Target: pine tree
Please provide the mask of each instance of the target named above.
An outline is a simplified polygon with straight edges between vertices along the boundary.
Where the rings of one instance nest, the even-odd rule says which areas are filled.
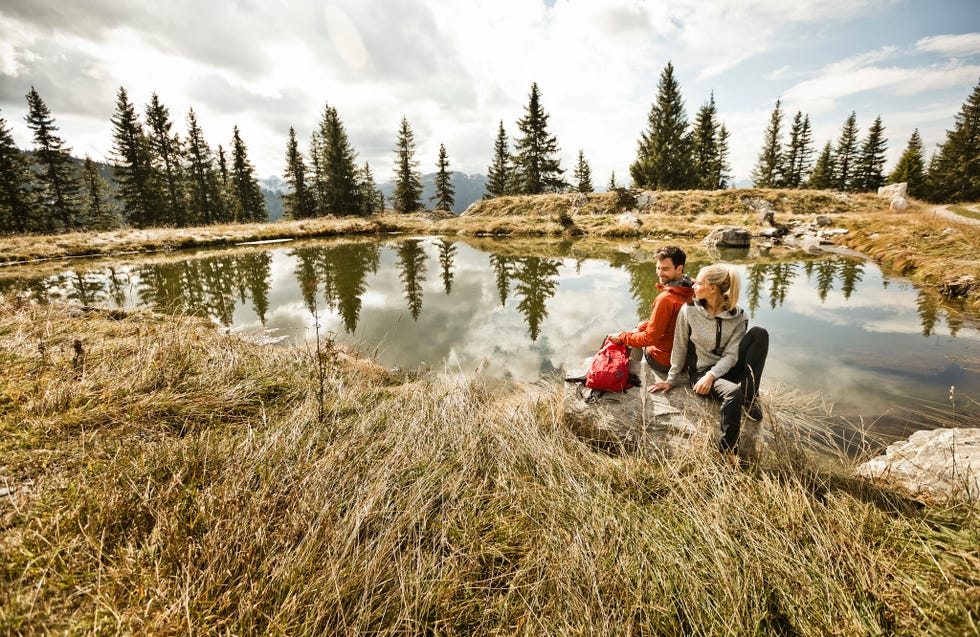
[[[314,200],[307,182],[307,169],[302,155],[299,151],[294,128],[290,127],[287,141],[286,164],[284,175],[286,183],[290,186],[291,191],[283,195],[285,215],[292,219],[308,218],[314,216]]]
[[[807,188],[812,189],[830,189],[835,187],[835,160],[833,155],[832,144],[828,141],[820,155],[819,155],[813,170],[807,182]]]
[[[808,115],[804,115],[801,111],[797,111],[792,122],[790,133],[790,139],[786,146],[784,153],[785,174],[783,181],[784,186],[790,188],[801,188],[806,181],[812,166],[813,146],[812,133]]]
[[[610,179],[607,185],[607,191],[613,190],[617,188],[615,173],[616,172],[611,170]]]
[[[178,135],[171,133],[172,124],[169,111],[159,100],[158,95],[154,92],[151,96],[151,101],[146,107],[146,116],[148,131],[147,137],[157,171],[164,188],[164,199],[167,211],[166,222],[178,227],[187,226],[185,195],[185,187],[182,160],[183,149]]]
[[[879,115],[872,124],[862,145],[856,161],[854,185],[856,190],[876,192],[879,187],[884,184],[884,173],[885,155],[887,147],[887,140],[884,135],[884,128]]]
[[[717,120],[717,110],[712,92],[708,101],[699,109],[691,136],[692,142],[692,186],[697,189],[712,190],[722,187],[725,158],[721,157],[719,142],[723,125]]]
[[[188,217],[190,223],[210,224],[227,220],[227,214],[221,192],[220,180],[212,152],[204,137],[193,109],[188,110],[187,121],[188,133],[186,155],[187,163]]]
[[[556,137],[548,132],[547,128],[549,116],[544,110],[540,102],[540,94],[537,84],[533,82],[524,116],[516,122],[521,136],[515,143],[515,153],[513,157],[515,192],[519,194],[539,194],[551,192],[561,192],[568,186],[562,177],[564,170],[560,168],[560,160],[556,157],[559,149]]]
[[[435,181],[435,195],[429,199],[435,203],[435,210],[447,211],[451,211],[454,204],[454,199],[455,189],[452,183],[451,174],[448,170],[449,164],[444,144],[440,144]]]
[[[256,176],[254,167],[247,157],[247,150],[236,124],[233,129],[232,148],[232,166],[229,177],[233,199],[234,221],[239,222],[257,222],[266,221],[268,217],[263,196]]]
[[[64,141],[56,134],[58,130],[50,111],[35,89],[32,87],[27,95],[28,113],[26,117],[27,125],[33,132],[35,147],[33,158],[39,169],[37,177],[43,199],[52,211],[45,228],[51,232],[57,227],[63,230],[70,230],[78,227],[79,205],[79,182],[76,168]]]
[[[575,191],[581,193],[592,193],[594,189],[591,180],[591,170],[589,165],[585,159],[583,150],[579,149],[576,167],[573,173],[573,178],[575,181]]]
[[[17,147],[5,120],[0,115],[0,233],[13,232],[20,234],[42,230],[43,221],[40,217],[41,211],[37,203],[33,183],[33,176],[27,156]]]
[[[918,129],[914,129],[907,146],[894,169],[888,178],[888,183],[899,183],[903,182],[907,184],[907,192],[910,197],[923,198],[926,175],[925,171],[924,148]]]
[[[718,141],[718,151],[716,165],[716,188],[723,189],[728,187],[731,179],[731,167],[728,162],[730,133],[724,124],[720,124],[717,137]]]
[[[930,166],[929,179],[936,191],[931,196],[937,200],[955,202],[980,200],[980,81],[955,117],[953,130],[947,131],[945,140],[938,150],[934,166]]]
[[[120,87],[117,94],[116,111],[112,117],[113,131],[113,151],[115,156],[112,164],[114,177],[119,189],[119,197],[123,204],[123,216],[129,224],[138,227],[145,227],[161,223],[159,216],[160,204],[159,187],[151,162],[151,154],[148,141],[140,122],[124,88]]]
[[[782,120],[781,99],[777,99],[775,106],[771,114],[769,123],[764,133],[763,147],[756,164],[751,174],[755,188],[775,188],[783,185],[784,175],[782,144],[781,137]]]
[[[109,230],[119,227],[119,219],[109,201],[110,186],[106,180],[100,175],[98,167],[90,157],[86,156],[83,163],[82,175],[83,185],[83,202],[82,213],[83,227],[95,230]]]
[[[344,126],[336,109],[326,104],[319,128],[319,136],[320,146],[319,159],[322,176],[322,186],[321,214],[340,215],[358,214],[360,210],[357,178],[356,155],[350,143]]]
[[[358,171],[357,182],[358,180],[360,214],[363,216],[369,216],[374,214],[383,212],[383,193],[378,189],[369,164],[365,162],[364,166]]]
[[[421,176],[418,170],[418,162],[414,159],[415,147],[414,136],[407,119],[403,116],[400,126],[396,143],[395,182],[392,205],[397,212],[410,213],[422,209],[421,197],[422,189]]]
[[[486,193],[483,198],[491,198],[511,194],[512,178],[512,170],[510,163],[507,138],[502,120],[499,125],[498,133],[495,140],[493,160],[487,171]]]
[[[692,180],[691,140],[687,130],[688,124],[679,84],[675,78],[672,63],[668,62],[659,78],[657,100],[650,110],[647,127],[639,141],[636,161],[629,168],[635,187],[650,189],[684,189],[690,187]]]
[[[839,190],[846,191],[855,189],[856,185],[855,165],[857,158],[858,130],[856,123],[856,114],[852,111],[844,123],[834,154],[834,186]]]

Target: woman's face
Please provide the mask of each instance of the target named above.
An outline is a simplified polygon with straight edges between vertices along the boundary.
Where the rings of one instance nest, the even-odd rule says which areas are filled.
[[[693,287],[696,298],[706,300],[718,296],[718,287],[715,285],[706,284],[704,274],[699,272],[694,281]]]

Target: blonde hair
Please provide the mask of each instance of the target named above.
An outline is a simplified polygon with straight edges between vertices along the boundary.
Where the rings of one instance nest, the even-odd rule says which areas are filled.
[[[737,271],[732,267],[725,265],[715,264],[702,268],[699,273],[703,276],[704,282],[709,285],[716,286],[723,299],[722,305],[723,309],[730,311],[736,307],[739,298],[740,288],[740,278]]]

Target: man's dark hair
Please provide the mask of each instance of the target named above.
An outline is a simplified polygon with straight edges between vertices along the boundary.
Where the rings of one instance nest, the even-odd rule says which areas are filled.
[[[669,258],[675,267],[686,265],[686,254],[682,249],[676,246],[666,246],[658,249],[655,254],[655,258],[658,260]]]

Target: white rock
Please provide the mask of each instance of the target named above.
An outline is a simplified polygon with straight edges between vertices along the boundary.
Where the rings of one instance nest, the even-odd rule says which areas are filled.
[[[884,454],[861,465],[856,470],[859,475],[902,487],[916,497],[927,499],[954,499],[972,502],[980,501],[980,428],[958,428],[916,432],[908,440],[895,443],[887,448]]]
[[[896,197],[905,197],[907,190],[907,182],[902,182],[879,187],[877,193],[878,195],[886,198],[893,199]]]
[[[746,229],[735,226],[722,226],[709,233],[702,242],[705,245],[719,247],[748,247],[751,242],[751,235]]]
[[[642,223],[640,219],[634,214],[629,213],[625,213],[618,218],[618,223],[622,225],[628,225],[637,228],[641,227]]]
[[[899,211],[903,211],[909,208],[909,204],[907,200],[904,196],[897,196],[893,198],[892,197],[889,207],[890,210]]]

